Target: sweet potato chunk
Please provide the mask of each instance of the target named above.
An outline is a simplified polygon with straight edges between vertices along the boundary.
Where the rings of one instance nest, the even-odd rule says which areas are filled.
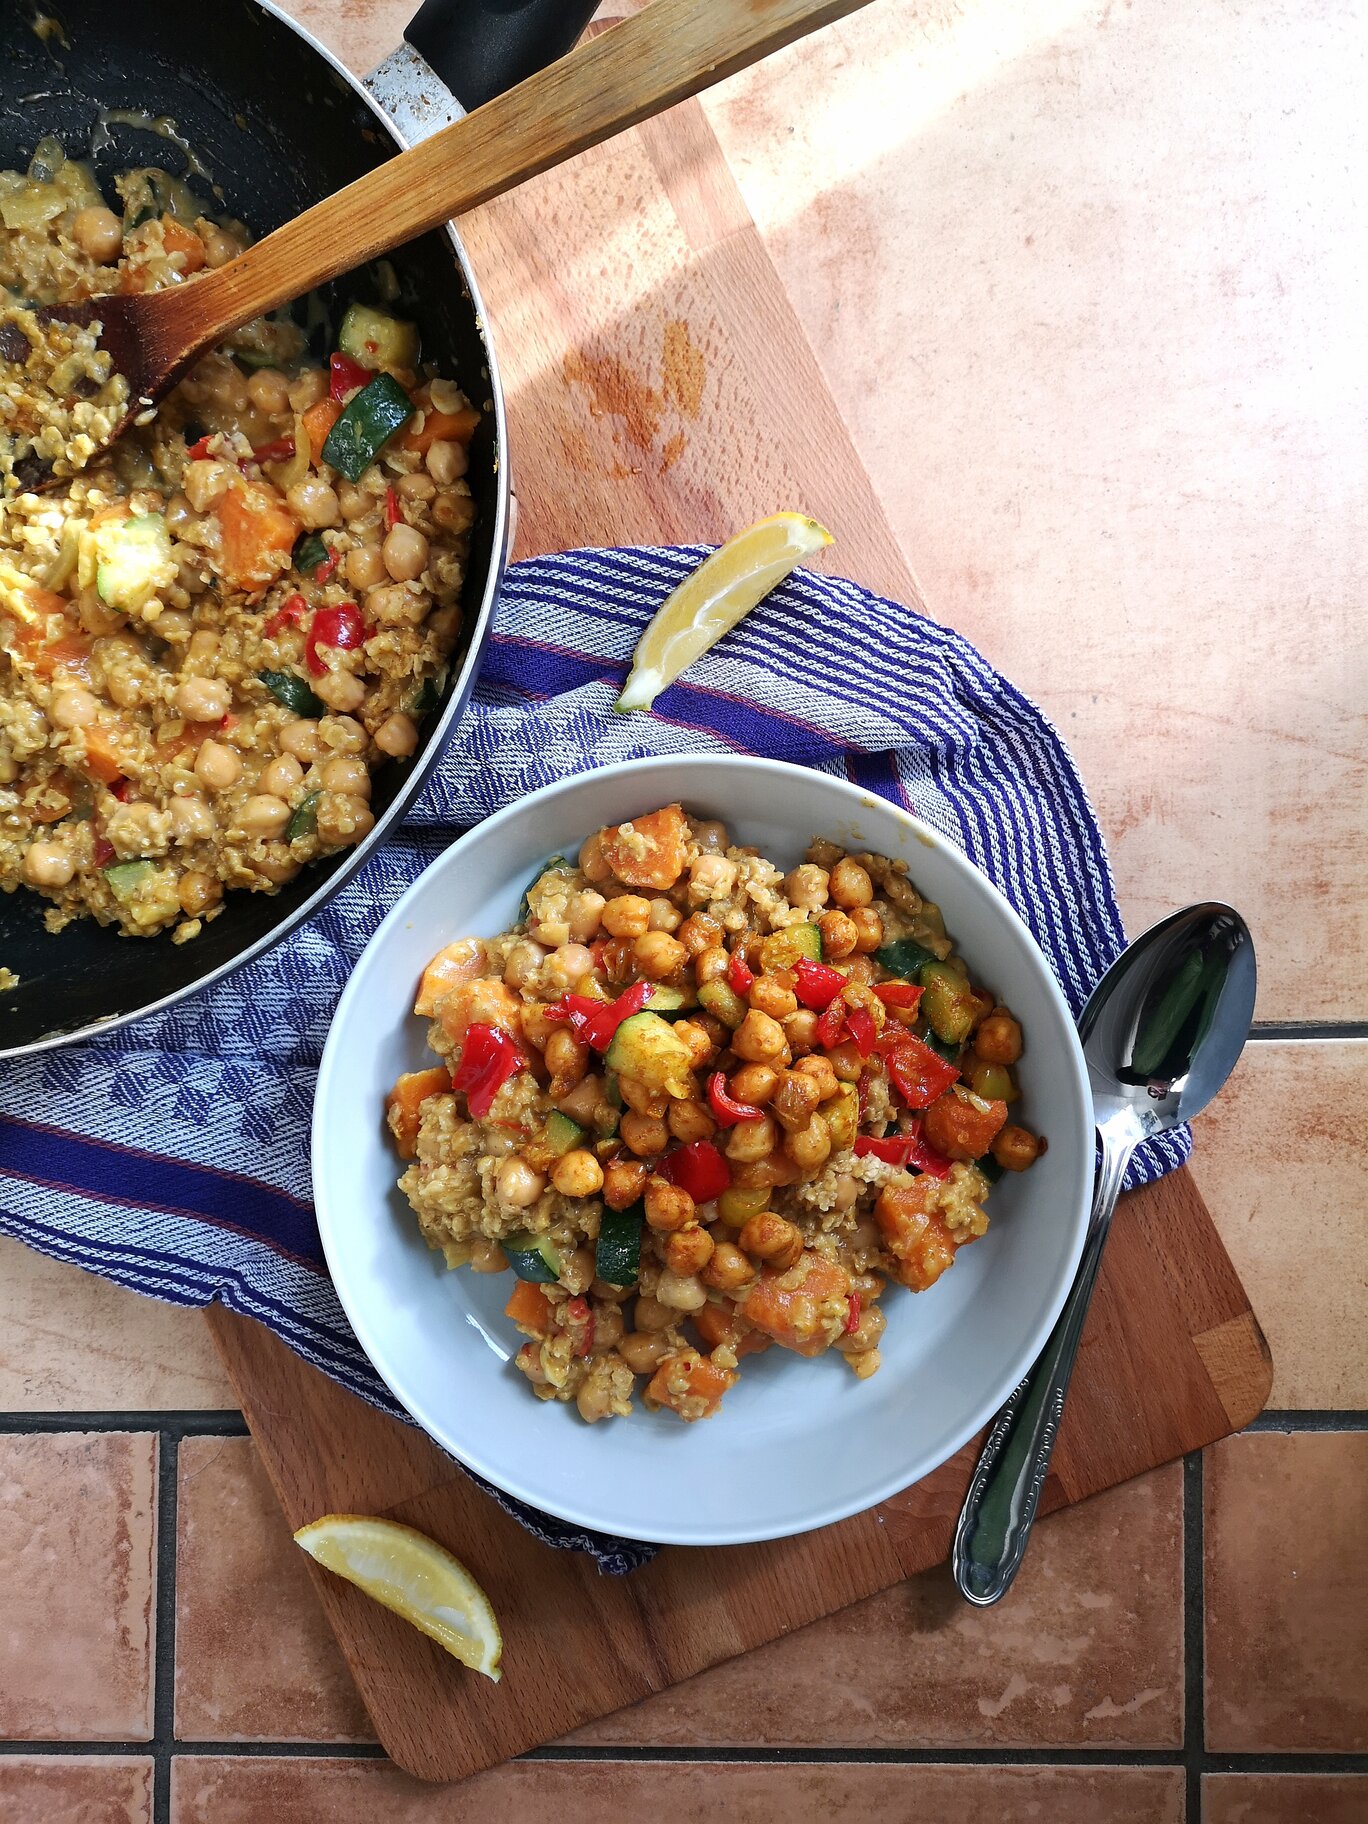
[[[424,971],[413,1012],[420,1017],[430,1017],[435,1013],[438,1001],[455,986],[476,979],[485,966],[483,943],[477,938],[460,938],[449,944],[433,958]]]
[[[435,1013],[444,1033],[456,1043],[463,1042],[470,1025],[475,1022],[493,1026],[515,1037],[520,1036],[520,1002],[517,996],[500,981],[490,978],[479,979],[459,983],[442,997]]]
[[[434,1095],[451,1093],[451,1075],[443,1066],[401,1075],[390,1094],[387,1102],[386,1119],[401,1157],[410,1160],[415,1154],[423,1103]]]
[[[293,547],[301,525],[278,491],[266,483],[241,479],[233,481],[216,508],[221,533],[219,555],[221,572],[234,586],[251,593],[258,593],[291,565]]]
[[[733,1372],[720,1368],[694,1350],[686,1349],[666,1357],[661,1361],[646,1390],[646,1403],[667,1408],[689,1423],[713,1415],[725,1393],[737,1378]]]
[[[952,1263],[957,1246],[939,1209],[939,1183],[930,1176],[921,1176],[910,1186],[886,1185],[876,1202],[874,1216],[888,1249],[898,1263],[896,1277],[903,1284],[918,1292],[929,1288]]]
[[[710,1349],[726,1344],[739,1358],[749,1354],[758,1353],[769,1347],[771,1339],[723,1305],[708,1304],[692,1315],[694,1324]]]
[[[988,1152],[994,1139],[1007,1121],[1007,1103],[1001,1100],[987,1101],[967,1093],[957,1094],[953,1088],[932,1104],[925,1114],[923,1129],[925,1140],[945,1157],[969,1162],[978,1159]]]
[[[842,1333],[848,1314],[849,1277],[842,1267],[811,1251],[805,1251],[793,1267],[782,1272],[764,1268],[739,1307],[742,1317],[784,1347],[804,1356],[816,1356],[832,1344]]]
[[[675,885],[684,867],[687,826],[681,806],[675,803],[619,826],[609,826],[601,832],[601,850],[605,860],[619,879],[627,885],[663,891]]]
[[[505,1305],[505,1313],[519,1329],[538,1338],[546,1338],[551,1328],[552,1303],[538,1284],[519,1280]]]

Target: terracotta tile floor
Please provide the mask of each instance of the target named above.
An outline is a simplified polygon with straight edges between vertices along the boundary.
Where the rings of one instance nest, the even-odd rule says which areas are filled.
[[[457,1819],[839,1820],[1091,1824],[1357,1824],[1368,1817],[1368,1243],[1368,848],[1365,844],[1365,409],[1361,45],[1354,8],[1213,0],[886,0],[710,97],[701,118],[724,147],[732,178],[679,204],[695,251],[753,221],[892,523],[860,547],[869,581],[896,535],[935,612],[975,637],[1065,728],[1089,777],[1133,923],[1186,898],[1224,893],[1251,911],[1261,949],[1261,1033],[1198,1138],[1195,1173],[1269,1336],[1277,1367],[1271,1409],[1252,1431],[1045,1522],[1018,1585],[999,1611],[968,1612],[933,1572],[459,1788],[420,1787],[382,1758],[279,1516],[202,1323],[0,1241],[0,1812],[5,1824],[452,1824]],[[518,349],[514,409],[535,417],[561,384],[561,354],[518,298],[519,245],[495,210],[471,223],[471,245],[508,263],[499,332]],[[362,68],[397,40],[412,0],[296,0],[304,20]],[[741,425],[721,489],[699,468],[700,515],[748,498]],[[615,531],[611,484],[586,472],[577,482],[586,526]],[[593,270],[576,275],[586,340],[626,330],[594,315]],[[621,197],[604,203],[607,243],[630,213]],[[651,156],[670,165],[668,125]]]

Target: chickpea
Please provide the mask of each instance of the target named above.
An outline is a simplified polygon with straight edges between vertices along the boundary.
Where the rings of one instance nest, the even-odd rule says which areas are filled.
[[[710,947],[698,953],[694,958],[694,967],[696,983],[701,987],[712,981],[725,981],[730,965],[730,958],[726,950],[719,945]]]
[[[784,1052],[787,1041],[783,1027],[769,1015],[752,1008],[732,1036],[732,1046],[737,1055],[748,1062],[768,1062],[778,1057]]]
[[[521,1155],[514,1154],[503,1160],[496,1175],[496,1191],[500,1202],[514,1208],[527,1208],[536,1202],[545,1188],[546,1180],[543,1174],[534,1170]]]
[[[867,870],[860,864],[844,856],[834,867],[830,876],[830,896],[837,906],[847,910],[854,907],[868,906],[873,899],[873,883]]]
[[[522,940],[512,947],[505,962],[502,979],[508,986],[520,991],[531,990],[539,977],[546,953],[541,946],[529,940]],[[349,765],[353,762],[330,762],[329,765]]]
[[[604,1178],[602,1166],[593,1153],[584,1149],[573,1149],[562,1155],[552,1168],[552,1182],[556,1190],[565,1196],[578,1198],[592,1196],[602,1189]]]
[[[661,1233],[673,1234],[696,1222],[696,1207],[691,1194],[656,1174],[647,1181],[645,1193],[645,1217],[650,1227]]]
[[[328,374],[319,368],[312,368],[304,371],[289,384],[288,395],[291,410],[303,414],[323,398],[328,390]]]
[[[666,932],[659,930],[650,930],[636,939],[633,948],[634,958],[642,974],[651,980],[664,980],[678,971],[687,959],[687,952],[684,946]],[[610,902],[610,908],[619,902]]]
[[[579,890],[571,895],[566,912],[566,921],[570,939],[579,945],[589,944],[599,932],[602,913],[607,902],[602,895],[592,890]]]
[[[580,869],[591,883],[597,885],[612,879],[612,869],[603,856],[601,843],[602,831],[588,837],[582,846],[577,857]]]
[[[594,1345],[596,1350],[611,1348],[618,1343],[624,1334],[625,1326],[622,1312],[615,1303],[600,1302],[595,1311]],[[598,1295],[598,1282],[593,1282],[596,1299]],[[618,1288],[611,1288],[614,1294]]]
[[[669,1099],[664,1092],[655,1091],[639,1079],[629,1076],[620,1076],[618,1086],[621,1095],[628,1108],[641,1115],[662,1119],[667,1111]]]
[[[827,904],[829,889],[829,877],[827,871],[814,863],[806,862],[794,868],[786,877],[784,883],[785,894],[792,906],[806,910],[816,909]]]
[[[98,264],[107,265],[116,260],[121,252],[123,239],[122,220],[109,209],[101,205],[91,205],[78,210],[71,224],[71,236],[83,254]]]
[[[776,1118],[789,1133],[797,1133],[808,1126],[820,1100],[818,1085],[810,1075],[792,1070],[786,1073],[772,1103],[773,1111]]]
[[[319,724],[319,737],[322,744],[337,753],[356,756],[365,753],[368,743],[367,733],[363,725],[348,714],[325,717]]]
[[[182,680],[175,690],[174,702],[177,712],[188,720],[200,722],[218,722],[228,713],[231,702],[231,688],[222,680],[191,676]]]
[[[395,581],[413,581],[422,576],[428,561],[429,547],[427,538],[413,527],[400,523],[391,528],[383,541],[382,554],[385,567]]]
[[[434,523],[444,531],[454,534],[466,532],[474,522],[475,514],[474,502],[469,495],[450,491],[440,491],[432,503],[431,512]]]
[[[351,482],[343,482],[337,489],[340,513],[347,522],[359,519],[378,509],[379,502],[364,489]]]
[[[209,267],[214,269],[224,266],[241,253],[242,249],[240,242],[216,224],[206,221],[196,228],[204,245],[206,262]]]
[[[278,732],[277,741],[282,751],[294,757],[306,766],[318,758],[319,750],[319,722],[309,719],[300,719],[288,723]]]
[[[248,797],[238,813],[236,820],[243,833],[252,838],[270,840],[282,834],[290,819],[290,806],[282,799],[270,794],[259,794]]]
[[[306,529],[318,530],[337,526],[342,520],[337,492],[332,485],[318,476],[308,476],[286,489],[287,504]]]
[[[724,1240],[715,1243],[711,1258],[701,1270],[701,1276],[705,1284],[719,1290],[734,1290],[754,1279],[755,1269],[748,1257],[732,1242]]]
[[[702,1227],[694,1225],[669,1236],[664,1245],[665,1262],[669,1271],[683,1279],[701,1273],[710,1261],[714,1251],[713,1239]]]
[[[860,1355],[876,1348],[886,1328],[886,1318],[877,1304],[871,1304],[863,1309],[855,1330],[842,1335],[838,1340],[836,1346],[842,1353],[851,1356]]]
[[[641,1160],[620,1158],[609,1161],[605,1166],[603,1194],[605,1203],[615,1211],[628,1208],[642,1197],[649,1174],[649,1168]]]
[[[593,1424],[609,1416],[612,1410],[611,1399],[607,1386],[599,1379],[588,1379],[582,1383],[575,1396],[576,1406],[581,1418],[587,1423]]]
[[[587,1291],[594,1279],[596,1263],[593,1248],[579,1247],[563,1260],[559,1275],[559,1283],[575,1296]]]
[[[738,872],[737,863],[720,855],[705,854],[698,857],[691,863],[688,887],[688,897],[692,903],[709,903],[727,898],[734,889]]]
[[[730,1131],[725,1149],[729,1159],[745,1162],[753,1162],[767,1157],[777,1143],[777,1134],[774,1121],[767,1114],[759,1117],[736,1123]]]
[[[257,781],[260,790],[285,799],[303,780],[303,768],[295,757],[287,754],[278,756],[263,768]]]
[[[856,952],[859,934],[854,923],[847,913],[839,910],[832,910],[823,914],[818,922],[822,940],[822,955],[828,963],[842,960]]]
[[[468,455],[464,446],[451,440],[437,439],[430,444],[425,456],[425,466],[430,477],[439,487],[449,487],[467,473],[468,465]]]
[[[393,712],[374,732],[375,745],[386,755],[398,758],[408,757],[415,751],[418,743],[418,731],[413,719],[403,712]]]
[[[63,728],[74,729],[88,726],[96,720],[100,706],[98,699],[90,691],[78,686],[68,686],[54,690],[49,707],[50,721]]]
[[[811,1056],[801,1059],[794,1067],[795,1072],[811,1079],[817,1087],[817,1102],[822,1102],[837,1094],[841,1086],[828,1056]]]
[[[367,591],[383,583],[386,576],[386,569],[380,546],[367,544],[356,547],[346,554],[345,564],[347,581],[355,589]]]
[[[358,759],[340,756],[329,760],[321,767],[320,778],[325,789],[368,799],[371,793],[371,781],[368,768]]]
[[[269,416],[283,416],[290,409],[288,377],[278,369],[262,368],[250,375],[246,383],[247,399],[257,410]]]
[[[436,490],[435,484],[429,475],[421,472],[414,472],[400,478],[395,485],[397,495],[406,500],[416,500],[425,502],[431,500]]]
[[[705,912],[695,912],[679,926],[676,934],[684,944],[691,957],[696,958],[709,949],[722,947],[724,934],[718,922]]]
[[[623,1336],[617,1345],[617,1353],[633,1373],[639,1375],[651,1375],[672,1346],[663,1335],[638,1330]]]
[[[580,982],[582,978],[593,971],[594,959],[591,951],[582,943],[568,941],[557,946],[553,960],[553,973],[558,980],[568,986]]]
[[[848,1041],[834,1047],[827,1053],[828,1059],[837,1078],[846,1083],[857,1083],[864,1068],[864,1062],[855,1044]]]
[[[669,1138],[667,1127],[661,1118],[644,1115],[631,1111],[622,1117],[619,1132],[623,1143],[636,1155],[643,1158],[654,1157],[664,1152]]]
[[[350,845],[359,842],[369,833],[375,821],[369,805],[363,800],[349,794],[325,791],[320,796],[316,814],[317,833],[321,841],[332,846]]]
[[[736,1101],[753,1106],[763,1106],[771,1100],[777,1090],[780,1079],[778,1071],[768,1064],[747,1064],[733,1073],[728,1084],[728,1091]]]
[[[602,926],[611,936],[637,938],[645,935],[649,927],[650,907],[649,901],[644,898],[628,894],[607,901],[601,916]]]
[[[865,955],[877,950],[884,941],[883,921],[880,914],[871,907],[854,907],[848,914],[856,929],[858,954]]]
[[[746,1254],[755,1259],[767,1261],[779,1271],[785,1271],[795,1263],[802,1250],[802,1238],[794,1224],[766,1210],[749,1219],[739,1232],[738,1246]]]
[[[978,1028],[974,1040],[974,1047],[980,1058],[988,1063],[1009,1066],[1020,1060],[1023,1048],[1023,1037],[1021,1025],[1006,1010],[998,1009],[988,1016]]]
[[[694,1099],[671,1099],[666,1114],[667,1124],[673,1137],[684,1145],[700,1140],[711,1140],[716,1130],[716,1123],[707,1106],[701,1101]]]
[[[820,1114],[813,1113],[804,1127],[786,1134],[783,1149],[790,1159],[805,1172],[814,1172],[830,1155],[832,1144],[830,1131]]]
[[[692,824],[692,831],[696,845],[706,853],[722,853],[730,844],[729,833],[724,823],[719,820],[701,820]]]
[[[707,1301],[706,1291],[698,1278],[692,1275],[679,1275],[666,1268],[661,1274],[657,1285],[656,1298],[659,1304],[672,1311],[694,1311],[702,1308]]]
[[[472,1242],[469,1266],[473,1272],[484,1274],[505,1271],[508,1266],[507,1256],[497,1242],[486,1238],[477,1238]]]
[[[669,1329],[676,1321],[673,1311],[665,1308],[654,1295],[642,1295],[637,1298],[634,1315],[638,1331],[657,1332]]]
[[[676,1037],[684,1042],[690,1053],[690,1068],[696,1069],[711,1061],[715,1054],[714,1041],[701,1023],[692,1020],[676,1020],[673,1027]]]
[[[544,1053],[546,1064],[553,1077],[553,1096],[563,1096],[586,1076],[590,1049],[568,1029],[560,1028],[553,1032],[547,1042]]]
[[[795,1013],[788,1016],[783,1022],[786,1039],[793,1053],[812,1050],[816,1043],[816,1034],[819,1015],[811,1009],[799,1008]]]
[[[176,841],[183,844],[210,838],[214,834],[215,824],[213,816],[203,799],[192,794],[171,799],[169,810],[172,830]]]
[[[760,976],[752,985],[747,995],[750,1006],[776,1020],[781,1021],[798,1010],[797,995],[781,981],[772,976]]]
[[[223,889],[219,881],[204,871],[191,869],[184,872],[178,884],[178,897],[182,911],[189,916],[197,916],[222,899]]]
[[[229,789],[237,782],[242,770],[242,761],[234,749],[212,739],[207,739],[200,744],[193,769],[196,776],[207,789],[217,792]]]
[[[996,1163],[1006,1170],[1017,1172],[1026,1170],[1044,1150],[1040,1140],[1023,1127],[1010,1123],[1002,1128],[991,1143],[991,1153]]]
[[[541,1344],[535,1341],[528,1341],[521,1346],[515,1359],[519,1369],[533,1386],[550,1385],[550,1378],[541,1361]]]
[[[30,844],[23,857],[23,873],[26,880],[35,887],[61,888],[72,879],[75,870],[75,859],[60,843],[53,841],[41,841]]]

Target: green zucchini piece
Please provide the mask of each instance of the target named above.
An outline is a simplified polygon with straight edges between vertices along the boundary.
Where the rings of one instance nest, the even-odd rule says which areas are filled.
[[[548,1118],[546,1126],[546,1143],[551,1152],[558,1157],[580,1145],[586,1136],[584,1127],[560,1111],[553,1111]]]
[[[975,997],[970,983],[947,964],[934,960],[922,966],[919,977],[924,991],[918,1010],[939,1038],[958,1048],[967,1040],[973,1025]]]
[[[146,858],[114,863],[104,869],[105,876],[115,897],[123,903],[132,899],[141,885],[155,873],[155,864]]]
[[[747,1003],[722,978],[716,978],[702,986],[698,991],[699,1004],[709,1013],[733,1029],[739,1027],[749,1011]]]
[[[951,1063],[957,1063],[962,1049],[962,1043],[944,1039],[931,1027],[922,1035],[924,1044],[939,1056]]]
[[[276,699],[298,717],[315,719],[327,714],[326,707],[302,678],[294,672],[266,670],[258,674],[259,679]]]
[[[137,611],[160,591],[175,581],[177,571],[165,518],[161,513],[148,513],[87,528],[84,538],[85,549],[78,561],[78,579],[83,586],[94,580],[100,600],[111,607],[128,612]]]
[[[327,436],[321,453],[324,461],[354,483],[375,459],[384,446],[414,414],[415,407],[406,392],[390,375],[381,373],[351,399]]]
[[[916,983],[923,966],[936,961],[934,954],[910,938],[900,938],[880,947],[873,952],[875,962],[891,974]]]
[[[558,1280],[561,1266],[559,1254],[548,1238],[523,1231],[515,1234],[502,1242],[503,1249],[517,1278],[534,1283],[553,1283]]]
[[[636,1079],[654,1091],[677,1095],[686,1094],[692,1054],[682,1038],[677,1036],[668,1022],[655,1013],[644,1011],[630,1016],[618,1027],[606,1054],[606,1063],[612,1070]]]
[[[604,1088],[605,1098],[612,1107],[620,1112],[624,1105],[616,1070],[605,1068],[604,1075]]]
[[[319,533],[306,533],[298,540],[293,550],[293,566],[304,574],[310,574],[327,561],[330,553],[326,544]]]
[[[686,998],[681,990],[660,983],[655,988],[645,1009],[668,1019],[681,1016],[687,1011]]]
[[[317,807],[321,793],[316,790],[307,794],[295,809],[286,828],[285,840],[289,843],[315,834],[317,826]]]
[[[763,941],[761,948],[761,967],[764,972],[771,973],[793,968],[799,960],[821,961],[823,952],[820,928],[814,923],[790,925],[768,935]]]
[[[418,333],[414,324],[393,317],[369,306],[352,303],[344,314],[338,336],[338,348],[352,359],[373,370],[384,368],[413,368],[416,364],[419,350]]]
[[[983,1175],[990,1185],[994,1185],[1003,1177],[1004,1169],[989,1153],[974,1161],[975,1168]]]
[[[607,1284],[624,1287],[636,1284],[639,1279],[643,1220],[642,1205],[638,1203],[623,1211],[604,1210],[596,1246],[595,1270],[597,1278]]]
[[[443,667],[436,676],[427,679],[405,699],[403,706],[406,713],[419,721],[436,709],[440,703],[448,671]]]
[[[528,881],[520,898],[517,920],[518,924],[525,923],[530,911],[530,893],[547,872],[558,872],[563,873],[569,871],[570,865],[565,856],[561,854],[555,854],[542,863]]]

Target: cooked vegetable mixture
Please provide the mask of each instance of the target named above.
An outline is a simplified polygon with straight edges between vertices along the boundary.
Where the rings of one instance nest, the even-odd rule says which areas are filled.
[[[539,1398],[574,1402],[587,1421],[628,1413],[637,1376],[647,1405],[693,1421],[713,1415],[745,1356],[776,1344],[808,1357],[833,1348],[862,1380],[878,1370],[886,1282],[925,1291],[988,1226],[983,1204],[1001,1172],[1027,1170],[1046,1143],[1009,1117],[1024,1040],[1020,1024],[994,994],[972,983],[935,906],[922,900],[899,863],[816,840],[789,875],[676,803],[590,836],[574,863],[555,857],[527,890],[524,918],[510,934],[453,941],[426,968],[415,1005],[442,1064],[399,1079],[386,1114],[400,1156],[414,1161],[400,1179],[427,1241],[454,1267],[517,1275],[506,1313],[526,1339],[515,1359]]]
[[[51,930],[84,913],[133,935],[192,937],[221,910],[225,889],[275,890],[313,859],[356,843],[371,829],[371,767],[416,751],[420,719],[436,705],[461,625],[460,597],[474,508],[466,480],[467,447],[480,417],[456,386],[422,368],[414,326],[361,303],[346,310],[327,366],[308,357],[305,333],[286,315],[256,321],[198,364],[155,414],[53,493],[31,491],[79,466],[122,415],[122,396],[92,338],[41,328],[33,306],[182,283],[240,253],[246,230],[211,219],[185,184],[159,170],[132,171],[115,184],[122,212],[107,207],[88,169],[45,140],[27,173],[0,172],[0,889],[27,885],[48,897]]]

